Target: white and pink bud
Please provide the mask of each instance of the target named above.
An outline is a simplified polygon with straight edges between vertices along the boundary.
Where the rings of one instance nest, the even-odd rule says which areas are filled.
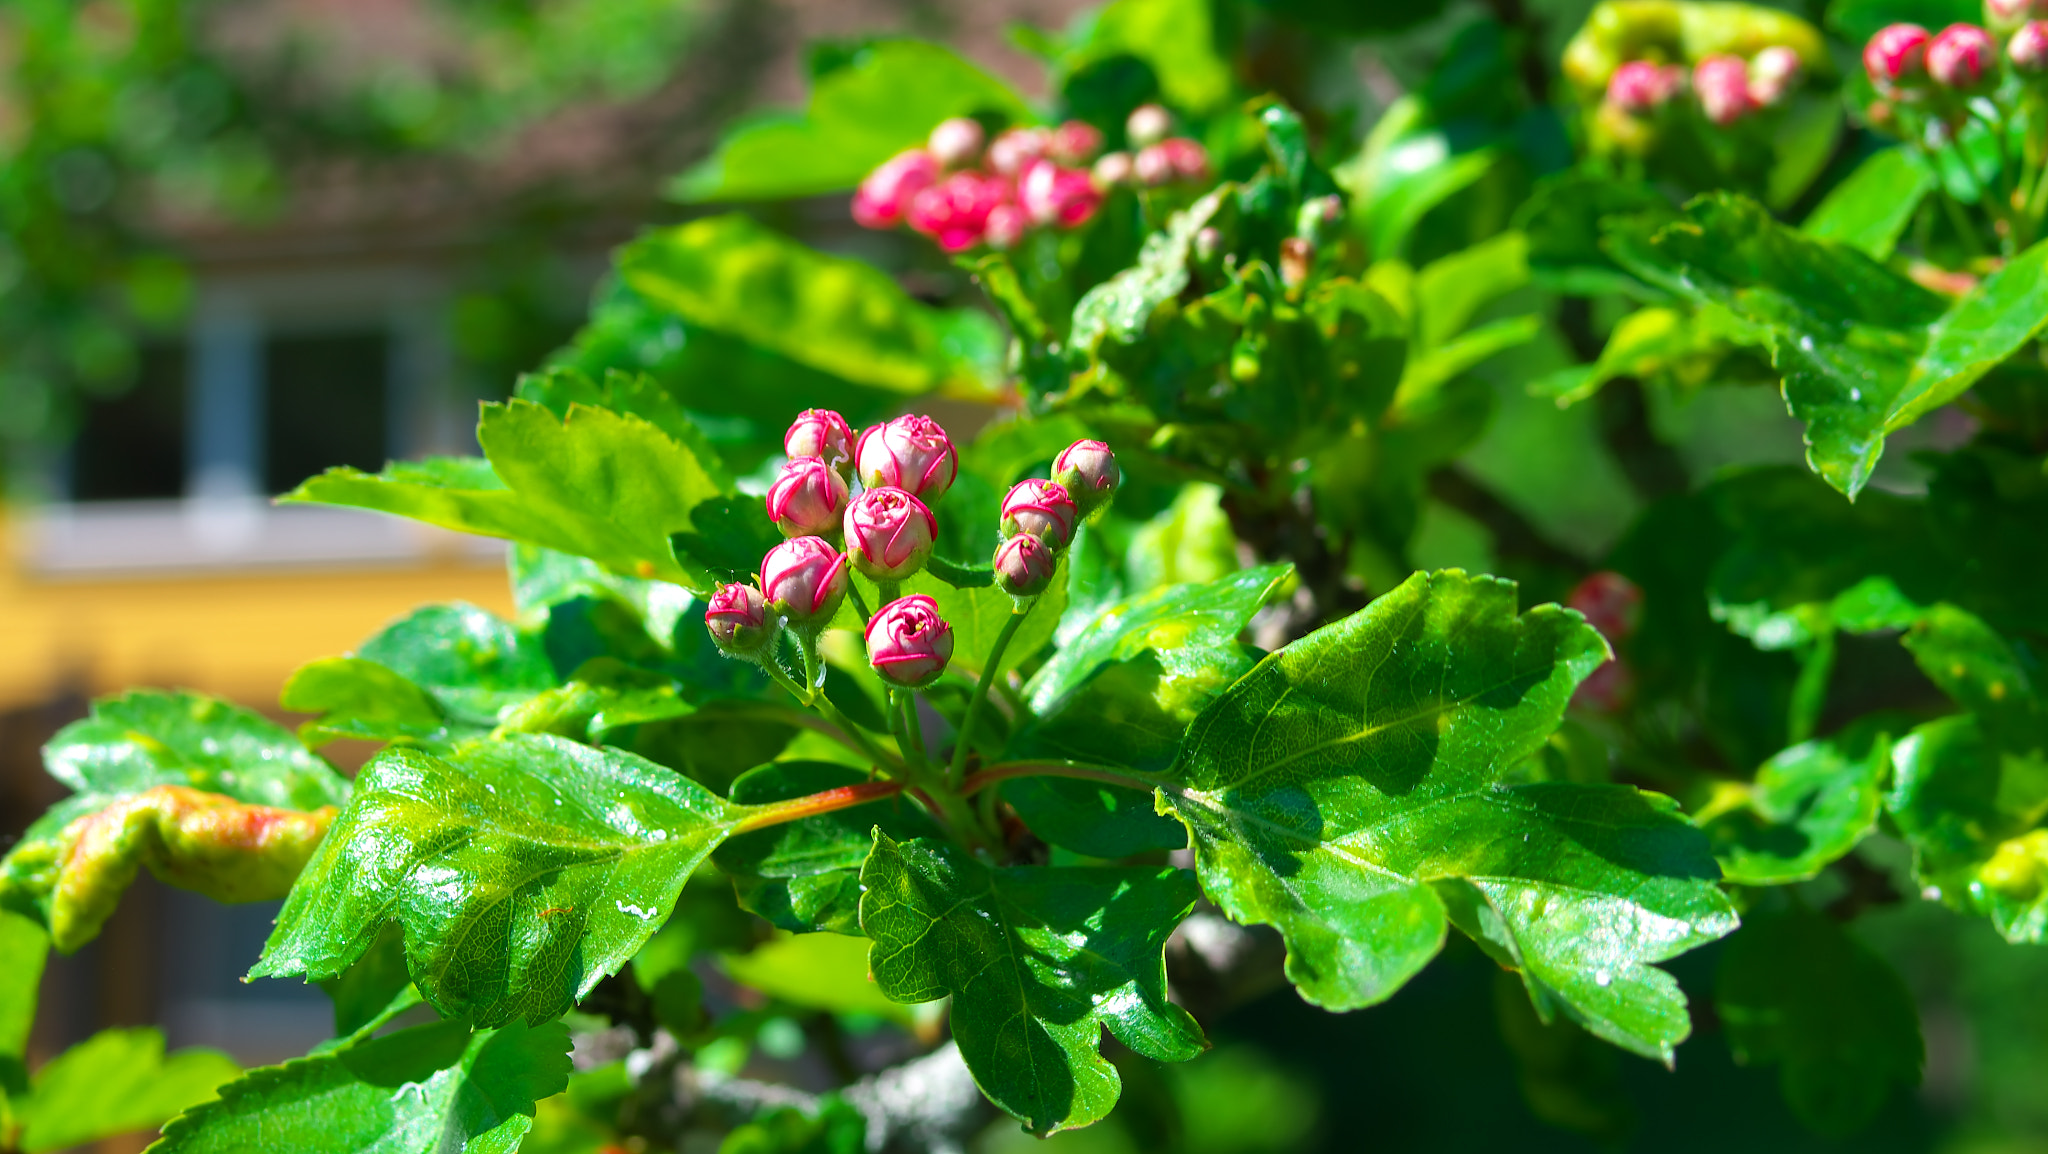
[[[921,569],[931,554],[937,531],[936,517],[913,495],[899,488],[869,488],[851,501],[844,514],[843,529],[849,558],[856,571],[878,582],[901,580]]]
[[[1100,206],[1103,195],[1087,170],[1062,167],[1051,161],[1041,159],[1029,163],[1018,180],[1018,198],[1025,212],[1034,223],[1057,226],[1064,229],[1076,227],[1090,219]]]
[[[1925,80],[1927,50],[1931,37],[1925,28],[1910,23],[1896,23],[1881,29],[1866,43],[1862,58],[1869,78],[1880,93],[1887,94],[1916,87]]]
[[[761,592],[770,609],[799,626],[821,627],[830,620],[847,593],[850,581],[847,557],[818,536],[795,537],[772,549],[762,561]]]
[[[1926,46],[1926,71],[1941,87],[1964,93],[1979,91],[1995,81],[1998,49],[1990,33],[1981,27],[1965,24],[1951,24],[1940,33]]]
[[[1082,167],[1095,159],[1103,144],[1103,134],[1092,125],[1080,120],[1068,120],[1052,131],[1049,152],[1053,159],[1069,167]]]
[[[949,170],[970,166],[980,158],[984,142],[984,130],[978,122],[968,117],[954,117],[943,121],[933,128],[928,138],[927,149],[940,167]]]
[[[1984,10],[1987,24],[1992,30],[2004,34],[2014,33],[2030,21],[2048,18],[2048,0],[1984,0]]]
[[[997,174],[1014,177],[1031,161],[1044,157],[1052,148],[1052,135],[1046,128],[1013,128],[1001,134],[990,144],[987,155],[988,167]]]
[[[1071,444],[1055,459],[1052,470],[1052,480],[1063,488],[1076,506],[1079,516],[1086,517],[1112,500],[1121,482],[1121,471],[1114,454],[1106,442],[1084,438]]]
[[[1202,145],[1190,138],[1174,137],[1150,146],[1139,152],[1134,162],[1134,170],[1139,184],[1154,187],[1177,182],[1199,182],[1207,178],[1209,171],[1208,155]]]
[[[962,252],[982,242],[989,214],[1007,198],[1007,182],[973,171],[954,172],[938,184],[922,189],[910,199],[904,219],[912,229],[934,239],[945,252]]]
[[[850,477],[852,465],[853,433],[845,419],[835,411],[823,409],[808,409],[801,412],[786,432],[784,442],[785,454],[790,458],[816,458],[824,461],[845,477]]]
[[[1105,190],[1131,184],[1135,173],[1132,153],[1118,151],[1105,154],[1096,161],[1092,170],[1092,176],[1097,186]]]
[[[1605,98],[1609,103],[1633,115],[1647,115],[1668,104],[1684,86],[1686,73],[1682,67],[1639,60],[1623,63],[1610,78]]]
[[[824,460],[814,457],[791,458],[784,466],[766,496],[766,511],[785,537],[817,536],[825,537],[837,534],[848,503],[849,490],[846,480]]]
[[[945,430],[927,415],[905,415],[863,431],[855,448],[856,471],[863,485],[870,489],[895,488],[904,490],[928,504],[936,504],[954,482],[958,472],[958,455]]]
[[[933,597],[912,594],[883,606],[866,626],[865,639],[871,666],[884,681],[903,688],[924,689],[943,675],[953,653],[954,641],[950,624],[944,620]]]
[[[2048,73],[2048,21],[2036,20],[2023,25],[2010,39],[2007,49],[2008,57],[2015,72],[2025,76],[2040,76]]]
[[[1023,208],[1014,203],[1004,202],[992,208],[984,227],[983,241],[989,248],[999,251],[1007,251],[1015,247],[1029,230],[1031,220]]]
[[[767,651],[776,634],[778,622],[770,616],[765,598],[753,585],[736,583],[718,586],[711,598],[705,616],[706,627],[719,650],[728,657],[753,658]]]
[[[1773,107],[1782,103],[1798,85],[1803,75],[1804,65],[1797,51],[1787,46],[1775,45],[1762,50],[1752,58],[1749,69],[1749,93],[1753,102],[1760,107]]]
[[[1005,537],[1026,534],[1037,537],[1055,551],[1063,549],[1071,542],[1079,510],[1068,490],[1058,482],[1042,479],[1030,479],[1017,483],[1002,501],[1000,529]]]
[[[928,188],[938,179],[939,165],[930,153],[922,149],[912,149],[900,154],[879,166],[864,179],[852,198],[852,215],[859,225],[873,229],[888,229],[904,222],[911,201],[918,193]]]
[[[1018,534],[1005,539],[995,551],[993,562],[996,586],[1016,598],[1033,597],[1043,592],[1050,585],[1057,568],[1058,558],[1054,549],[1030,534]]]
[[[1155,103],[1148,103],[1132,111],[1126,121],[1126,135],[1131,146],[1141,149],[1158,143],[1166,138],[1172,128],[1172,116],[1165,108]]]
[[[1709,121],[1718,126],[1728,126],[1755,110],[1756,106],[1750,94],[1748,65],[1742,58],[1730,55],[1717,55],[1701,60],[1694,68],[1692,82],[1702,110]]]

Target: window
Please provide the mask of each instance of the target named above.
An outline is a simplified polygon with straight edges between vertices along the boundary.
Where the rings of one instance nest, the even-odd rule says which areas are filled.
[[[266,339],[263,360],[263,488],[270,494],[282,493],[329,467],[347,465],[373,472],[381,468],[387,455],[390,340],[381,330],[280,336]]]
[[[137,380],[121,395],[88,401],[70,457],[69,493],[74,500],[91,501],[173,498],[183,494],[187,470],[186,412],[188,347],[183,342],[147,345],[142,349]]]

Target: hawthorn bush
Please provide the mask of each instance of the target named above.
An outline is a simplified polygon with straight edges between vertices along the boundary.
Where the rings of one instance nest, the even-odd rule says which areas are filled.
[[[999,1110],[1040,1136],[1111,1120],[1125,1147],[1268,1151],[1364,1141],[1313,1121],[1312,1066],[1356,1070],[1344,1022],[1425,1006],[1411,1083],[1447,1086],[1376,1123],[1383,1141],[1437,1149],[1476,1145],[1488,1119],[1438,1117],[1505,1061],[1537,1118],[1609,1143],[1626,1139],[1636,1101],[1679,1118],[1731,1100],[1699,1133],[1791,1149],[1810,1131],[1914,1148],[1932,1123],[1904,1097],[1924,1064],[1915,991],[1888,960],[1985,925],[2023,952],[2048,932],[2048,723],[2039,574],[2048,566],[2048,28],[2037,0],[1994,0],[1980,28],[1948,0],[1839,0],[1826,22],[1734,3],[1602,2],[1558,54],[1519,8],[1472,20],[1337,5],[1118,0],[1065,34],[1018,29],[1053,94],[1037,106],[938,45],[885,39],[819,51],[807,110],[738,126],[674,191],[690,203],[838,196],[893,269],[810,249],[745,214],[699,216],[624,246],[580,336],[480,416],[480,456],[328,471],[284,499],[378,510],[510,541],[516,621],[463,605],[428,606],[284,685],[297,734],[226,702],[153,689],[106,698],[46,747],[48,772],[73,789],[0,865],[0,1144],[35,1152],[166,1120],[159,1150],[958,1150]],[[334,997],[335,1038],[300,1060],[250,1071],[137,1031],[108,1032],[30,1072],[19,1057],[44,953],[90,942],[139,869],[224,901],[285,900],[252,978],[314,980]],[[1316,73],[1362,38],[1438,60],[1356,138],[1363,103]],[[1240,1046],[1206,1058],[1209,1028],[1251,1003],[1286,1043],[1281,1067]],[[1783,1106],[1686,1074],[1727,1060],[1776,1069]],[[382,746],[351,780],[318,752],[340,738]]]

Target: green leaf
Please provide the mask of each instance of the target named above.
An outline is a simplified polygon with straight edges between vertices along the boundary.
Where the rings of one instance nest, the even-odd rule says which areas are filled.
[[[982,354],[1000,345],[994,322],[983,316],[971,322],[917,302],[891,276],[862,261],[826,255],[776,234],[742,214],[711,217],[646,235],[621,250],[617,262],[624,282],[652,303],[680,315],[687,324],[720,332],[854,383],[906,395],[941,392],[983,399],[995,382]]]
[[[530,1029],[518,1023],[474,1033],[461,1021],[443,1021],[349,1044],[326,1052],[253,1071],[221,1088],[219,1100],[191,1109],[166,1127],[152,1154],[349,1154],[371,1150],[393,1154],[511,1154],[532,1125],[537,1101],[563,1091],[570,1075],[568,1029],[556,1021]]]
[[[722,843],[711,857],[718,869],[734,878],[740,905],[780,928],[800,932],[819,930],[858,935],[859,870],[872,845],[871,831],[878,828],[901,841],[940,833],[915,803],[900,795],[735,836]],[[754,805],[787,800],[867,781],[868,775],[850,767],[819,762],[789,761],[766,764],[735,779],[727,794],[733,803]]]
[[[1166,999],[1163,948],[1167,937],[1199,898],[1194,880],[1184,870],[1162,869],[988,867],[943,842],[896,842],[880,832],[862,874],[861,925],[873,944],[869,966],[881,991],[893,1001],[914,1003],[952,995],[951,1032],[975,1081],[992,1101],[1041,1135],[1089,1124],[1107,1115],[1119,1095],[1120,1076],[1097,1051],[1104,1026],[1132,1051],[1156,1061],[1186,1061],[1207,1047],[1193,1018]]]
[[[690,874],[738,819],[738,810],[684,777],[631,754],[546,736],[515,735],[461,747],[446,760],[404,747],[388,748],[363,769],[353,797],[289,898],[252,976],[333,978],[366,953],[387,919],[404,924],[408,969],[424,998],[447,1017],[467,1016],[488,1027],[522,1017],[532,1024],[557,1016],[624,964],[661,925]]]
[[[1136,264],[1086,292],[1075,306],[1069,347],[1090,352],[1105,340],[1128,344],[1138,340],[1156,308],[1182,294],[1189,282],[1188,267],[1195,236],[1223,207],[1226,189],[1217,189],[1168,219],[1166,228],[1147,237]]]
[[[1676,216],[1667,198],[1650,185],[1610,179],[1574,170],[1550,176],[1539,182],[1514,217],[1514,227],[1527,236],[1527,260],[1532,281],[1555,292],[1590,296],[1608,293],[1652,295],[1643,283],[1617,262],[1601,243],[1602,224],[1609,218],[1636,218],[1661,224]]]
[[[1077,73],[1091,62],[1126,54],[1147,62],[1159,81],[1161,94],[1170,105],[1189,113],[1199,114],[1219,109],[1231,96],[1235,88],[1230,60],[1218,48],[1211,6],[1203,0],[1118,0],[1099,9],[1088,24],[1085,39],[1059,61],[1064,70]]]
[[[584,556],[620,574],[671,581],[702,593],[710,589],[713,577],[699,566],[679,559],[669,545],[669,534],[692,529],[691,513],[702,503],[725,494],[712,475],[690,450],[647,421],[598,408],[574,406],[567,421],[531,401],[485,404],[477,435],[502,488],[472,488],[426,481],[399,467],[375,475],[342,466],[310,479],[280,501],[364,508],[404,516],[464,532],[513,540]]]
[[[1862,732],[1805,742],[1779,753],[1759,769],[1752,785],[1729,783],[1694,820],[1706,832],[1728,881],[1751,885],[1779,885],[1814,877],[1828,864],[1844,856],[1875,828],[1891,752],[1890,740],[1865,728]]]
[[[29,1095],[13,1104],[22,1129],[18,1143],[23,1154],[62,1150],[114,1136],[153,1129],[188,1107],[213,1097],[216,1087],[237,1077],[240,1069],[225,1054],[193,1047],[166,1056],[161,1032],[148,1029],[106,1029],[57,1056],[36,1073]]]
[[[2001,748],[2017,752],[2036,752],[2048,747],[2048,706],[2036,684],[2040,665],[2025,647],[2015,647],[1980,619],[1953,606],[1940,603],[1927,609],[1902,640],[1925,675],[1950,698],[1974,715],[1988,738]]]
[[[319,715],[301,727],[300,734],[314,748],[334,739],[441,741],[451,736],[445,716],[432,696],[412,682],[382,664],[358,658],[341,657],[315,660],[293,672],[281,689],[279,703],[283,709]]]
[[[1912,996],[1895,970],[1831,919],[1814,911],[1796,910],[1751,917],[1729,941],[1721,960],[1716,983],[1716,1008],[1738,1064],[1779,1065],[1781,1090],[1794,1113],[1807,1125],[1830,1137],[1846,1137],[1870,1123],[1898,1087],[1918,1084],[1924,1052]]]
[[[190,692],[138,690],[94,701],[89,716],[62,729],[44,748],[44,765],[52,777],[78,793],[115,796],[138,793],[159,785],[181,785],[248,803],[302,811],[345,802],[350,786],[325,760],[307,750],[290,732],[255,713],[214,698]]]
[[[1517,616],[1513,584],[1452,571],[1416,575],[1363,610],[1271,655],[1208,708],[1187,732],[1177,782],[1161,789],[1162,801],[1188,825],[1204,889],[1232,918],[1279,927],[1288,947],[1287,973],[1306,999],[1331,1009],[1356,1009],[1388,998],[1438,952],[1450,920],[1521,975],[1541,1015],[1562,1011],[1591,1032],[1642,1054],[1665,1059],[1689,1029],[1683,998],[1671,976],[1648,965],[1729,932],[1736,923],[1705,841],[1667,799],[1627,787],[1552,783],[1502,787],[1502,776],[1545,743],[1577,684],[1609,655],[1605,641],[1576,614],[1547,605]]]
[[[1808,462],[1836,488],[1853,498],[1865,486],[1882,451],[1884,438],[1954,399],[2048,324],[2048,242],[2029,249],[1944,310],[1942,299],[1851,247],[1808,237],[1776,223],[1761,205],[1729,194],[1714,194],[1689,204],[1683,221],[1662,228],[1622,227],[1609,234],[1611,243],[1634,270],[1680,295],[1725,307],[1770,345],[1792,413],[1807,423]]]
[[[902,583],[904,595],[922,594],[934,597],[942,617],[953,627],[954,647],[950,668],[978,678],[993,651],[996,638],[1015,609],[1015,600],[994,586],[957,588],[927,571],[921,571]],[[1007,670],[1026,660],[1051,640],[1066,604],[1068,574],[1063,566],[1046,592],[1040,594],[1025,621],[1019,627],[1002,656],[1001,669]]]
[[[869,975],[869,943],[862,938],[834,933],[782,935],[747,952],[721,956],[720,967],[735,981],[789,1005],[842,1013],[877,1014],[909,1027],[921,1021],[936,1027],[939,1016],[930,1016],[944,1004],[907,1006],[888,999]]]
[[[6,1100],[26,1089],[26,1059],[28,1042],[36,1015],[40,983],[50,947],[49,937],[40,924],[27,917],[0,908],[0,1133],[7,1131]]]
[[[1465,330],[1474,316],[1487,304],[1528,284],[1528,238],[1519,231],[1507,231],[1481,243],[1439,259],[1417,271],[1414,283],[1417,341],[1423,349],[1437,349]]]
[[[571,405],[603,408],[644,419],[687,448],[720,488],[731,489],[734,479],[709,439],[666,389],[645,372],[631,373],[608,369],[599,380],[571,366],[555,366],[520,378],[514,395],[544,406],[565,422],[570,418]]]
[[[612,598],[629,605],[642,620],[646,633],[657,642],[668,643],[695,600],[687,591],[668,583],[614,575],[585,558],[528,545],[513,544],[508,559],[514,601],[522,616],[544,612],[563,602],[583,597]]]
[[[812,1114],[793,1107],[784,1107],[769,1111],[730,1132],[719,1146],[716,1154],[860,1154],[865,1148],[867,1121],[864,1115],[835,1096],[827,1096]]]
[[[912,40],[886,40],[864,46],[850,63],[816,80],[806,114],[765,116],[727,133],[715,154],[676,180],[670,194],[685,201],[728,201],[801,197],[852,189],[877,165],[906,148],[922,144],[932,128],[947,117],[993,112],[1014,123],[1030,123],[1034,117],[1022,98],[1001,82],[941,45]]]
[[[1934,185],[1933,175],[1922,165],[1915,164],[1904,147],[1879,150],[1861,162],[1851,174],[1835,187],[1802,223],[1801,231],[1812,238],[1842,243],[1880,261],[1889,257],[1902,232]]]

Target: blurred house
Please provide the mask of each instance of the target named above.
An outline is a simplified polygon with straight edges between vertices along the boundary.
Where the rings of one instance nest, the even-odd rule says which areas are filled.
[[[159,213],[150,223],[194,271],[197,295],[182,333],[148,346],[132,389],[91,404],[75,440],[39,470],[46,501],[0,514],[7,549],[0,567],[0,840],[17,833],[63,791],[40,771],[39,744],[97,695],[130,686],[188,686],[275,713],[277,686],[302,662],[343,652],[420,603],[463,599],[509,615],[502,545],[357,511],[273,505],[269,499],[330,465],[378,469],[386,459],[474,451],[475,404],[510,390],[512,365],[528,365],[571,331],[614,246],[644,225],[681,214],[659,195],[666,179],[709,150],[719,125],[752,103],[801,103],[803,46],[812,39],[893,29],[945,38],[1028,89],[1038,70],[1004,41],[1002,28],[1019,19],[1059,27],[1079,5],[1069,0],[934,5],[913,0],[732,2],[708,20],[667,83],[634,102],[568,106],[486,153],[310,164],[295,173],[282,215],[258,224]],[[166,1023],[172,1045],[215,1044],[249,1063],[300,1053],[329,1030],[324,996],[278,981],[245,988],[236,980],[259,952],[273,908],[221,908],[144,879],[98,943],[50,970],[37,1044],[43,1055],[105,1024]],[[312,29],[357,54],[446,48],[420,42],[419,1],[237,0],[260,19],[236,27]],[[480,324],[522,355],[495,372],[458,353],[457,343]],[[788,222],[821,244],[848,227],[838,202],[798,208]],[[472,289],[524,277],[526,311],[509,313],[487,298],[478,317]]]

